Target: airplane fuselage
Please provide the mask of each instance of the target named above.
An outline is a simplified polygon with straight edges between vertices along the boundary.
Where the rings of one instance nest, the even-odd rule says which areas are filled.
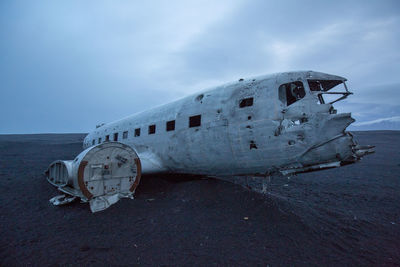
[[[344,130],[354,121],[350,113],[337,114],[332,105],[321,100],[321,93],[325,93],[337,84],[344,84],[346,78],[312,71],[301,71],[275,74],[248,79],[244,79],[195,94],[171,103],[142,112],[114,122],[103,125],[87,135],[84,141],[84,148],[108,141],[117,141],[128,145],[136,151],[142,163],[142,173],[165,172],[210,175],[265,175],[278,170],[299,172],[320,168],[351,162],[355,157],[355,144],[351,135]],[[346,89],[345,95],[351,94]]]

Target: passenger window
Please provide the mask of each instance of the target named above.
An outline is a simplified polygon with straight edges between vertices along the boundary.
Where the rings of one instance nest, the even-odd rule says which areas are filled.
[[[303,98],[305,96],[305,92],[303,84],[301,81],[297,81],[289,83],[283,84],[279,87],[279,97],[280,101],[284,103],[288,106]]]
[[[136,128],[135,131],[134,136],[136,137],[140,136],[140,128]]]
[[[105,140],[105,141],[109,141],[109,135],[106,135]]]
[[[123,136],[123,139],[127,139],[128,137],[128,131],[124,131],[123,134],[122,138]]]
[[[92,145],[95,145],[95,139],[92,140]]]
[[[156,125],[150,125],[148,129],[148,134],[154,134],[156,131]]]
[[[196,127],[201,126],[201,115],[195,115],[197,116],[193,116],[189,117],[189,127]]]
[[[239,103],[239,107],[242,108],[249,106],[252,106],[253,104],[253,97],[249,98],[242,99]]]
[[[114,133],[113,140],[114,141],[118,141],[118,133]]]
[[[168,121],[166,124],[166,131],[171,131],[175,130],[175,120],[171,120],[173,121]]]
[[[102,138],[98,138],[98,144],[100,144],[102,140]]]

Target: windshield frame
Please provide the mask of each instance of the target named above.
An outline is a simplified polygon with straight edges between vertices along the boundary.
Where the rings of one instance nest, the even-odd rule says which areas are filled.
[[[305,79],[307,80],[307,84],[311,93],[316,94],[320,102],[320,104],[332,104],[336,102],[340,101],[346,98],[353,93],[349,91],[347,86],[345,80],[336,80],[316,79]],[[326,103],[324,98],[323,97],[324,94],[331,95],[341,95],[340,97],[328,103]],[[330,90],[341,84],[343,84],[345,91],[343,92],[329,92]],[[316,87],[315,83],[314,85],[310,84],[313,82],[317,83],[320,90],[313,90],[312,88],[316,89]]]

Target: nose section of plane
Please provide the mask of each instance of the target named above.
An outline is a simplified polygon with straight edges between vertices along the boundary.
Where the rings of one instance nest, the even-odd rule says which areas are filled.
[[[357,162],[364,156],[375,152],[373,146],[364,146],[358,145],[353,136],[350,132],[346,132],[346,128],[355,120],[352,118],[350,113],[343,113],[341,114],[331,114],[315,118],[317,122],[316,121],[312,140],[304,151],[298,155],[296,161],[302,164],[301,166],[291,170],[284,170],[285,174],[289,174],[306,172],[319,170],[341,166]]]
[[[349,132],[347,133],[352,139],[351,152],[352,152],[350,156],[342,160],[341,163],[342,166],[345,165],[354,163],[362,159],[364,156],[375,153],[375,149],[374,151],[375,146],[369,145],[359,145],[354,139],[353,135]]]
[[[350,164],[358,161],[366,155],[374,153],[374,146],[366,145],[359,145],[356,141],[352,133],[346,132],[346,128],[355,121],[352,117],[350,113],[344,113],[340,114],[329,115],[331,116],[325,123],[324,127],[329,135],[328,141],[324,145],[326,149],[336,150],[336,158],[340,160],[340,164],[343,165]],[[329,148],[329,143],[332,140],[333,147]]]
[[[345,159],[353,155],[352,148],[354,145],[353,136],[345,131],[348,126],[354,121],[350,113],[344,113],[342,114],[333,114],[325,115],[315,118],[315,124],[314,133],[308,147],[300,156],[302,162],[307,165],[322,162],[327,162]]]

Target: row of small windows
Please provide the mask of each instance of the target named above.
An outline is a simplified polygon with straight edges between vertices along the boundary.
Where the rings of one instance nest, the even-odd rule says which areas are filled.
[[[189,128],[202,126],[201,125],[201,115],[197,115],[189,117]],[[175,129],[175,120],[171,120],[166,122],[166,131],[174,131]],[[156,132],[156,125],[154,124],[149,126],[148,127],[148,133],[149,135],[157,133]],[[136,128],[134,131],[134,137],[139,137],[141,134],[141,128]],[[128,138],[128,131],[124,131],[122,135],[123,140]],[[113,141],[118,141],[118,133],[114,133],[113,136]],[[110,135],[106,135],[105,137],[105,141],[110,141]],[[102,137],[98,138],[98,141],[99,145],[102,141]],[[92,140],[92,145],[95,145],[95,139]]]
[[[189,128],[202,126],[201,125],[201,115],[197,115],[189,117]],[[239,107],[242,108],[253,106],[253,97],[248,97],[250,98],[245,98],[240,100],[239,103]],[[174,131],[175,129],[175,120],[171,120],[166,122],[166,131]],[[149,135],[157,133],[156,132],[156,125],[154,124],[149,126],[148,127],[148,133]],[[141,134],[141,128],[136,128],[134,131],[134,137],[139,137]],[[122,135],[123,140],[128,138],[128,131],[124,131]],[[114,133],[113,136],[113,141],[118,141],[118,133]],[[110,141],[110,135],[106,135],[105,137],[105,141]],[[102,143],[102,138],[98,138],[98,143]],[[93,139],[92,141],[92,145],[95,145],[95,140]]]

